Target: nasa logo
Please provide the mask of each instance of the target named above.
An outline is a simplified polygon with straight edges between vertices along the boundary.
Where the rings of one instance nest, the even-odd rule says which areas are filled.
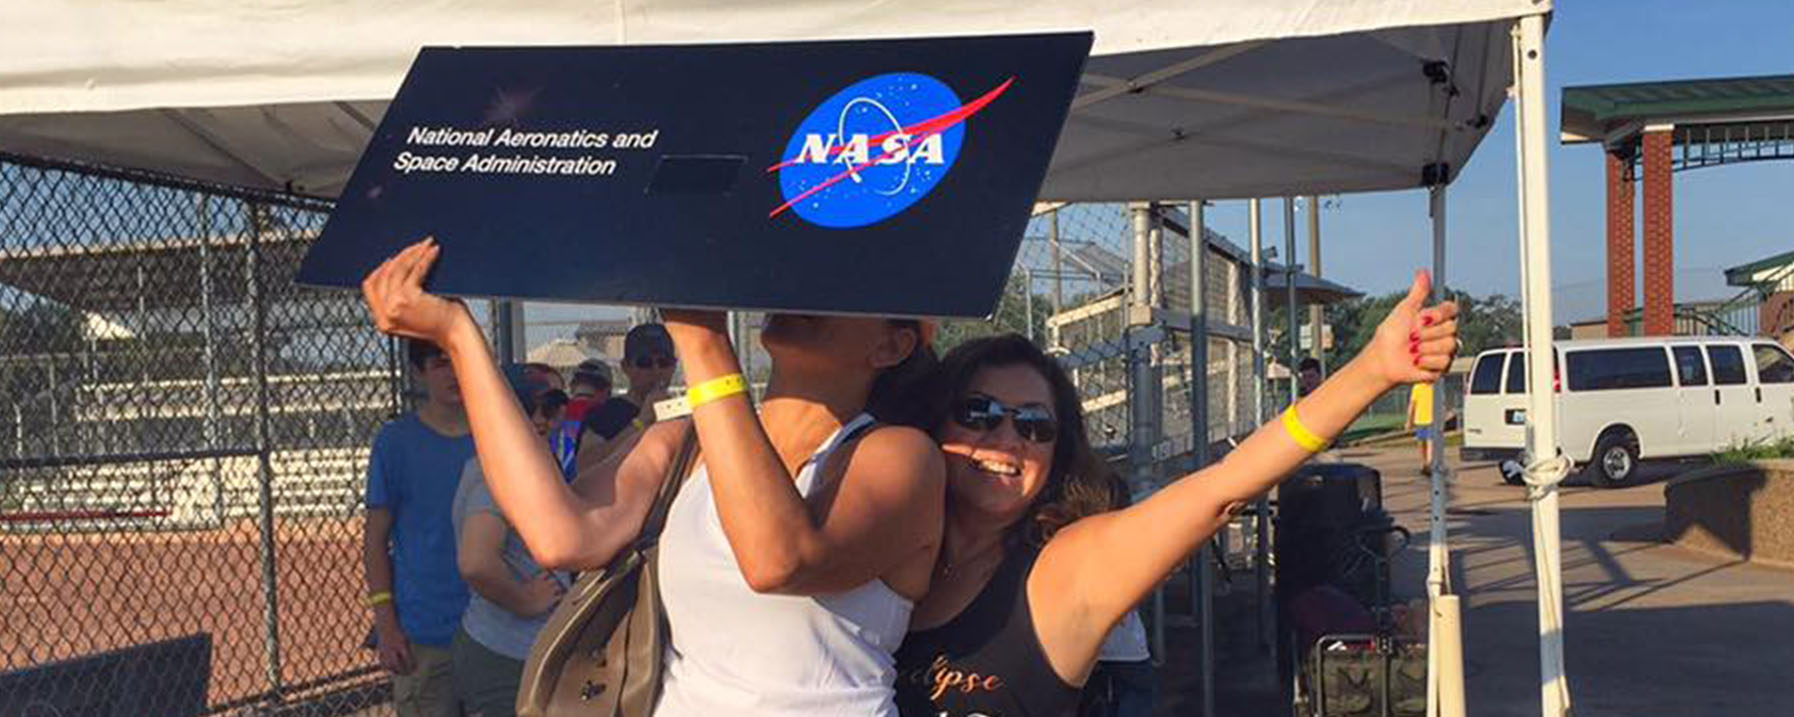
[[[934,190],[950,172],[964,143],[964,122],[1010,88],[1013,77],[967,105],[946,85],[933,77],[917,73],[890,73],[861,80],[824,101],[807,116],[787,144],[780,162],[767,170],[777,175],[785,202],[770,213],[772,219],[789,210],[813,224],[831,228],[854,228],[874,224],[901,213]]]

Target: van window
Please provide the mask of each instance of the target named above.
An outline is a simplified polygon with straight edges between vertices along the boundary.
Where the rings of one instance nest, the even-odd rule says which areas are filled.
[[[1754,344],[1753,348],[1760,382],[1765,384],[1794,383],[1794,361],[1780,347],[1768,344]]]
[[[1503,366],[1508,353],[1488,353],[1479,358],[1472,375],[1470,391],[1472,395],[1494,394],[1499,391]]]
[[[1505,383],[1505,393],[1512,394],[1524,394],[1527,390],[1526,381],[1527,355],[1524,351],[1511,354],[1510,364]]]
[[[1660,347],[1602,349],[1571,352],[1568,358],[1568,388],[1572,391],[1590,391],[1666,387],[1671,385],[1670,371],[1665,351]]]
[[[1734,385],[1748,383],[1741,351],[1736,345],[1707,345],[1707,350],[1712,367],[1713,380],[1716,385]]]
[[[1685,387],[1698,386],[1704,386],[1708,383],[1705,363],[1701,350],[1694,346],[1677,346],[1672,349],[1676,362],[1678,375],[1681,385]]]

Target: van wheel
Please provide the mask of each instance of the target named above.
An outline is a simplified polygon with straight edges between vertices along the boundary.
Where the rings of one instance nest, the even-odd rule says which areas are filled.
[[[1620,487],[1635,477],[1639,462],[1639,446],[1635,435],[1629,430],[1620,429],[1605,433],[1598,442],[1588,470],[1589,481],[1595,486],[1602,488]]]

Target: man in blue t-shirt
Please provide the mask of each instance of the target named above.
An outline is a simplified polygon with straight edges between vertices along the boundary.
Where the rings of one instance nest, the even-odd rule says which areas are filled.
[[[363,550],[368,605],[373,609],[380,663],[392,674],[394,702],[400,717],[458,717],[461,713],[455,691],[450,646],[468,600],[468,590],[458,571],[452,522],[452,504],[464,464],[476,453],[453,368],[440,348],[425,341],[407,341],[407,355],[427,395],[417,410],[384,424],[375,439],[369,465]]]

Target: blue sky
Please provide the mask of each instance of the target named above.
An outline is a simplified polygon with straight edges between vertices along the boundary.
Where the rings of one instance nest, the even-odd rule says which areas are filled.
[[[1557,145],[1558,100],[1565,85],[1794,73],[1794,2],[1783,0],[1735,0],[1691,5],[1663,0],[1560,0],[1547,40],[1554,295],[1559,321],[1598,316],[1605,308],[1604,188],[1601,155],[1595,145]],[[1765,162],[1676,173],[1674,203],[1678,299],[1726,298],[1737,291],[1724,285],[1721,269],[1794,249],[1794,162]],[[1474,294],[1518,294],[1519,275],[1512,110],[1511,103],[1450,190],[1447,281]],[[1385,293],[1405,286],[1413,268],[1430,263],[1430,235],[1424,191],[1338,197],[1337,206],[1322,212],[1323,270],[1327,276],[1370,293]],[[1227,202],[1208,213],[1210,227],[1244,241],[1246,211],[1242,202]],[[1267,204],[1266,244],[1281,246],[1281,205]],[[1305,229],[1297,240],[1302,262],[1308,262]],[[1391,261],[1406,254],[1412,261]]]

